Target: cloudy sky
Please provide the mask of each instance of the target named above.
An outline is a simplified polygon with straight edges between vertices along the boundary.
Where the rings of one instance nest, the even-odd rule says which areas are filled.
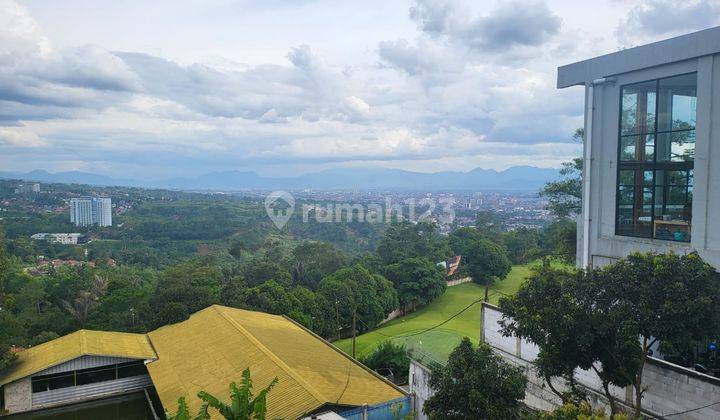
[[[582,122],[582,88],[555,90],[556,66],[718,24],[720,1],[646,1],[508,0],[502,1],[402,0],[262,0],[135,1],[125,0],[0,0],[0,171],[79,170],[125,178],[187,176],[226,170],[251,170],[267,176],[284,176],[342,166],[379,166],[421,171],[468,170],[477,167],[501,169],[521,163],[551,168],[580,153],[570,135]]]

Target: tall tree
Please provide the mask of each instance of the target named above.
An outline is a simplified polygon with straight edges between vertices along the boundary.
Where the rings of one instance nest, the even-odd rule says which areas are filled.
[[[346,265],[348,261],[347,257],[333,245],[325,242],[311,241],[306,241],[295,247],[293,253],[295,262],[292,273],[293,281],[296,284],[302,285],[311,289],[316,289],[319,283],[322,278],[331,274]]]
[[[445,259],[450,256],[450,250],[444,238],[439,235],[435,224],[426,222],[422,222],[415,224],[408,222],[400,222],[388,226],[384,237],[377,249],[377,253],[384,264],[393,264],[409,258],[420,257],[430,258],[433,261],[440,261]]]
[[[513,366],[495,354],[489,346],[482,344],[476,349],[468,338],[464,338],[458,347],[451,353],[446,366],[433,371],[429,385],[435,390],[435,394],[426,401],[423,410],[431,419],[513,419],[520,417],[521,402],[525,395],[527,380],[521,368]]]
[[[506,250],[501,246],[488,240],[484,239],[473,243],[465,260],[468,273],[476,283],[487,285],[499,280],[504,279],[510,272],[512,268],[512,264],[508,258]]]
[[[425,305],[441,295],[444,291],[447,283],[444,270],[433,262],[425,258],[410,258],[397,263],[386,266],[384,271],[387,278],[392,281],[397,291],[400,305],[403,310],[408,307],[414,311],[418,305]]]
[[[580,271],[575,274],[564,274],[560,272],[547,272],[528,281],[514,297],[501,300],[501,307],[505,312],[504,331],[532,340],[540,349],[539,366],[546,375],[565,376],[571,380],[575,368],[594,369],[602,381],[609,399],[608,383],[623,387],[632,384],[635,390],[635,417],[640,418],[642,411],[642,398],[646,389],[642,380],[643,370],[649,353],[656,343],[664,341],[680,342],[700,339],[720,333],[720,320],[716,309],[720,303],[720,275],[709,265],[695,253],[682,256],[671,254],[632,254],[625,259],[604,268]]]
[[[579,157],[569,162],[565,162],[560,172],[561,177],[559,180],[547,183],[540,192],[540,196],[546,197],[549,201],[548,208],[554,215],[560,218],[569,217],[573,217],[579,214],[581,210],[582,188],[582,179],[583,159]],[[573,135],[574,140],[582,141],[584,137],[584,128],[578,128]]]

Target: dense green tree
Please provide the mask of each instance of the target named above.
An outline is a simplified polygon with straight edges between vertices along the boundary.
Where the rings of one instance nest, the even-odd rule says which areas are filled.
[[[613,396],[610,392],[609,384],[624,387],[632,384],[632,376],[623,370],[631,366],[625,358],[630,357],[636,359],[635,347],[625,348],[628,342],[637,343],[637,337],[626,335],[607,319],[609,307],[599,288],[594,272],[546,266],[537,268],[533,274],[514,296],[500,299],[500,306],[504,313],[502,324],[504,333],[525,338],[536,344],[540,350],[535,363],[541,377],[545,378],[547,386],[567,403],[579,404],[586,396],[576,385],[574,375],[575,369],[594,370],[601,380],[613,414],[617,411]],[[552,380],[556,376],[564,379],[570,391],[564,392],[554,388]]]
[[[310,329],[319,335],[326,337],[330,337],[336,332],[333,329],[335,324],[333,311],[327,311],[329,305],[324,297],[302,286],[297,286],[290,291],[291,298],[295,306],[286,314],[304,326]]]
[[[392,223],[387,229],[384,237],[378,246],[377,253],[380,258],[385,265],[396,263],[409,258],[420,257],[428,258],[433,261],[442,261],[449,257],[451,252],[446,240],[438,234],[436,225],[426,222],[422,222],[415,224],[408,222]]]
[[[487,240],[483,239],[474,243],[470,248],[465,263],[468,273],[476,283],[488,285],[498,280],[504,279],[510,272],[512,268],[512,264],[508,258],[507,253],[503,247]]]
[[[573,217],[577,216],[581,212],[582,182],[581,178],[583,163],[583,158],[576,158],[569,162],[563,163],[563,167],[560,171],[561,179],[547,183],[540,192],[540,196],[548,198],[548,210],[558,218]]]
[[[525,264],[541,255],[543,253],[540,247],[540,230],[524,227],[519,228],[508,232],[503,235],[503,241],[509,257],[513,264]]]
[[[462,256],[461,267],[461,271],[462,275],[468,275],[472,277],[474,281],[480,284],[489,284],[499,279],[503,279],[510,271],[512,267],[505,247],[487,239],[483,233],[474,228],[466,227],[458,229],[450,234],[448,239],[450,246],[455,254]]]
[[[496,355],[489,346],[482,344],[477,348],[465,337],[460,344],[451,354],[446,365],[433,371],[430,381],[430,385],[436,393],[425,402],[423,410],[431,419],[510,419],[519,418],[521,411],[521,402],[524,398],[527,384],[527,380],[521,368],[512,365]]]
[[[89,314],[88,328],[141,332],[146,330],[147,328],[141,315],[150,312],[149,301],[154,289],[156,281],[154,272],[147,270],[139,270],[132,268],[119,267],[108,274],[109,282],[107,292],[99,302],[96,308]]]
[[[435,263],[425,258],[410,258],[397,263],[386,266],[384,271],[385,275],[394,285],[397,292],[399,301],[401,308],[415,310],[417,306],[428,304],[430,302],[441,295],[445,290],[447,282],[444,270]]]
[[[292,296],[288,292],[286,288],[272,279],[261,284],[246,290],[244,298],[244,303],[250,308],[256,310],[273,314],[286,314],[293,310],[295,306]]]
[[[476,217],[475,228],[483,237],[492,241],[500,243],[502,239],[502,235],[505,229],[504,228],[501,220],[497,217],[496,213],[489,211],[479,211]]]
[[[453,254],[456,255],[460,255],[463,259],[467,259],[468,255],[470,255],[472,249],[476,243],[484,239],[486,239],[482,233],[476,229],[471,227],[463,227],[452,231],[448,237],[448,242]]]
[[[720,320],[716,309],[720,303],[720,275],[696,254],[679,256],[674,254],[632,254],[626,258],[606,267],[565,275],[553,271],[536,277],[524,285],[515,297],[502,300],[500,305],[506,312],[505,331],[534,341],[540,348],[540,367],[550,374],[567,374],[569,378],[575,367],[594,368],[603,382],[607,393],[607,384],[626,386],[632,384],[635,389],[635,418],[641,417],[642,397],[646,389],[642,381],[643,370],[649,353],[656,343],[664,341],[677,342],[696,340],[720,333]]]
[[[545,255],[549,255],[559,259],[568,263],[572,263],[576,260],[577,244],[577,223],[573,220],[566,218],[561,218],[546,226],[541,233],[541,247],[544,251]]]
[[[384,341],[369,355],[360,358],[360,362],[379,373],[384,374],[384,370],[389,370],[393,373],[395,383],[405,383],[408,375],[410,359],[406,353],[405,345],[401,344],[394,344],[390,341]]]
[[[373,328],[398,306],[397,294],[389,280],[377,274],[372,273],[359,263],[355,265],[341,269],[321,281],[318,293],[334,306],[339,322],[338,328],[346,328],[351,325],[353,313],[362,321],[357,330],[364,331]]]
[[[149,313],[145,313],[150,328],[155,328],[163,325],[168,318],[171,308],[165,308],[172,303],[172,308],[178,310],[180,315],[171,317],[177,323],[179,317],[188,315],[220,301],[219,294],[221,289],[222,273],[208,261],[204,261],[200,259],[195,259],[167,268],[161,275],[154,292],[150,298]]]
[[[273,261],[264,258],[259,260],[251,260],[246,267],[244,271],[244,278],[249,286],[255,286],[263,283],[267,281],[272,280],[288,288],[292,282],[291,274],[279,264]]]
[[[312,241],[305,241],[294,248],[293,253],[295,263],[292,272],[293,282],[311,289],[316,289],[321,279],[333,273],[348,264],[348,258],[331,243]]]

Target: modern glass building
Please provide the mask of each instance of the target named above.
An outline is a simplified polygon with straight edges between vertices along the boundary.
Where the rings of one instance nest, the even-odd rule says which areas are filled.
[[[720,27],[718,27],[562,66],[558,70],[558,88],[580,85],[585,87],[585,123],[583,189],[583,207],[578,232],[578,264],[583,266],[606,264],[636,251],[685,253],[696,251],[708,262],[720,268],[720,169],[717,164],[720,158]]]

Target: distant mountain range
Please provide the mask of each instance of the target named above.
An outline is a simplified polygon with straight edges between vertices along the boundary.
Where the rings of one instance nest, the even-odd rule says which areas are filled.
[[[523,166],[515,166],[502,171],[488,170],[479,168],[466,172],[447,171],[434,173],[423,173],[383,168],[343,168],[305,174],[294,177],[274,178],[261,176],[253,172],[234,171],[214,172],[192,178],[178,178],[150,181],[143,181],[131,179],[122,179],[78,171],[51,173],[41,170],[35,170],[27,173],[7,172],[0,172],[0,178],[24,180],[51,183],[72,183],[105,186],[119,186],[173,188],[192,190],[280,190],[316,189],[320,190],[341,189],[347,190],[355,189],[440,190],[536,190],[542,187],[545,183],[558,178],[558,169]]]

